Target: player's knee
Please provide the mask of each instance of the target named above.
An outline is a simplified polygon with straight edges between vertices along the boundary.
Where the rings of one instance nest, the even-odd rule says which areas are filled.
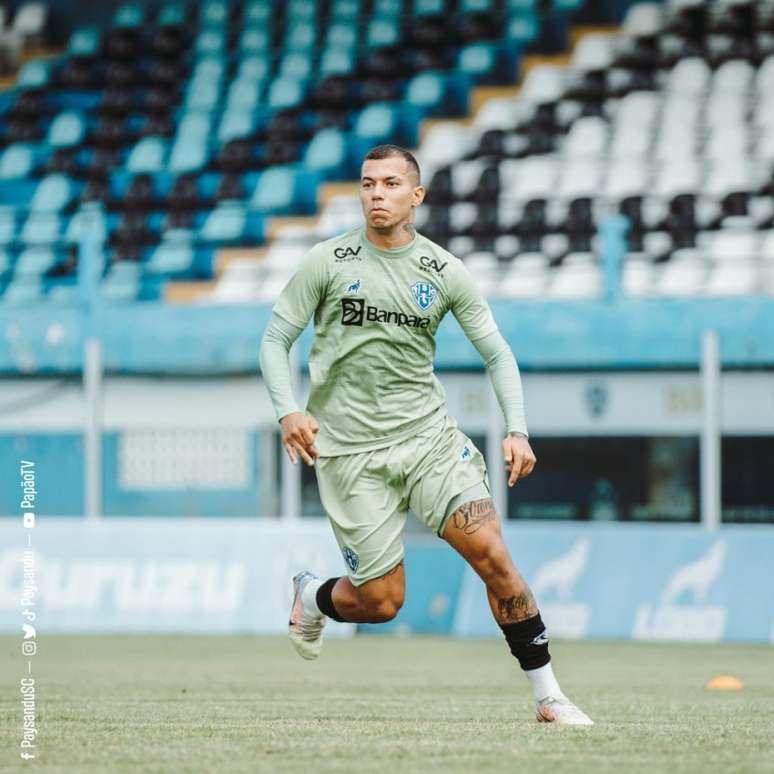
[[[403,604],[403,599],[399,600],[388,598],[379,605],[376,612],[379,622],[386,622],[394,619],[397,615]]]

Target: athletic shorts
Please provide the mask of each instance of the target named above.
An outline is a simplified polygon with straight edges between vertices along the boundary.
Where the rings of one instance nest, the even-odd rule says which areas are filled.
[[[428,527],[441,536],[445,527],[448,505],[459,493],[483,483],[488,494],[489,486],[484,457],[469,438],[458,429],[454,419],[445,414],[442,420],[411,438],[388,447],[356,454],[317,458],[315,466],[320,496],[346,563],[350,580],[356,586],[383,575],[400,562],[404,555],[402,532],[409,508]]]

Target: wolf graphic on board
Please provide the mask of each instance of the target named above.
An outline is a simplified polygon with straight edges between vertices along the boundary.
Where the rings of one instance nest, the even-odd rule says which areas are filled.
[[[538,601],[542,616],[550,633],[555,636],[572,639],[582,638],[587,633],[590,614],[590,607],[586,604],[572,601],[572,591],[587,567],[591,548],[591,540],[587,537],[580,537],[567,552],[543,564],[535,574],[531,587]],[[556,596],[556,601],[551,601],[552,596]],[[545,597],[550,601],[544,602]]]
[[[654,608],[644,605],[637,608],[632,636],[636,639],[712,642],[719,641],[723,635],[727,612],[725,608],[707,605],[706,601],[711,587],[717,581],[724,567],[727,549],[725,540],[716,540],[705,553],[694,561],[681,566],[670,576],[662,593],[658,607]]]

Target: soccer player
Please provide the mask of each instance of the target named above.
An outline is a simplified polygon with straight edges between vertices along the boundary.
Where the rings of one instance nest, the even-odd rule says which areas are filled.
[[[405,586],[402,533],[408,509],[459,553],[484,581],[492,613],[533,688],[537,721],[590,726],[593,721],[564,696],[551,668],[547,633],[532,593],[511,560],[493,504],[483,455],[447,413],[445,394],[433,371],[436,329],[447,312],[452,312],[484,361],[506,421],[507,435],[501,444],[511,486],[531,472],[537,460],[528,441],[519,371],[512,353],[462,261],[414,231],[414,211],[425,198],[418,165],[412,153],[391,144],[373,147],[361,164],[360,197],[366,226],[314,245],[280,295],[261,345],[260,364],[281,428],[283,445],[294,465],[299,459],[315,468],[321,498],[347,566],[347,576],[322,580],[305,571],[295,576],[289,633],[296,650],[307,660],[319,656],[325,620],[378,623],[394,619],[403,602]],[[313,315],[316,333],[309,363],[311,391],[305,413],[298,409],[291,387],[288,351]]]

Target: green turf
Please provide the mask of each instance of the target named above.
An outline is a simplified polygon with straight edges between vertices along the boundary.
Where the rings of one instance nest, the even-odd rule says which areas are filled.
[[[169,637],[42,637],[33,667],[38,687],[39,758],[23,769],[18,754],[21,720],[19,679],[27,673],[18,638],[0,638],[0,770],[62,772],[326,772],[452,772],[537,774],[559,772],[774,772],[774,652],[771,647],[650,645],[626,643],[554,643],[555,668],[565,690],[597,721],[592,729],[558,728],[534,723],[527,684],[501,642],[424,638],[400,639],[362,636],[350,641],[327,641],[320,661],[307,663],[296,657],[285,639]],[[740,693],[707,692],[704,685],[714,674],[735,674],[746,684]]]

